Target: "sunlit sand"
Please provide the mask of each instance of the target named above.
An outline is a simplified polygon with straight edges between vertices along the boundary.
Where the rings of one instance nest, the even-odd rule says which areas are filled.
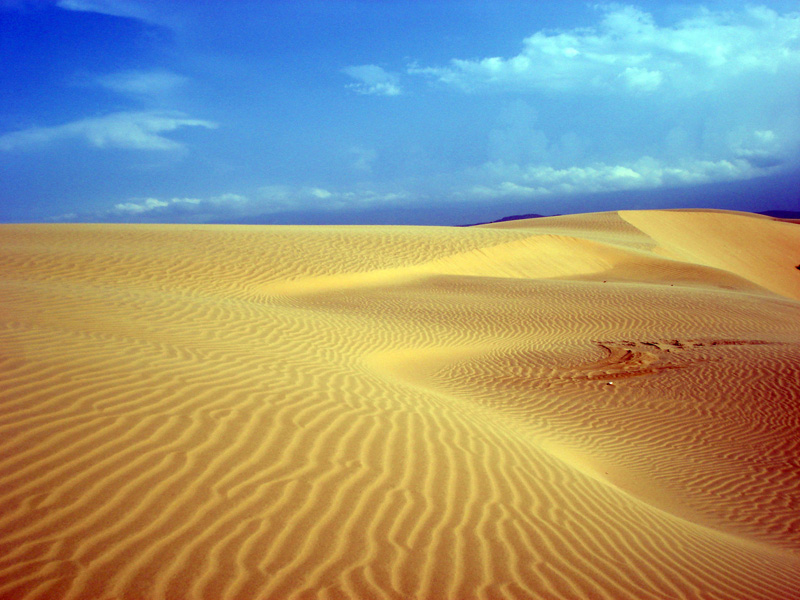
[[[219,599],[360,598],[368,599],[649,598],[782,599],[800,597],[800,259],[800,225],[742,213],[718,211],[624,211],[510,222],[473,228],[69,225],[2,225],[0,234],[0,595],[4,599]]]

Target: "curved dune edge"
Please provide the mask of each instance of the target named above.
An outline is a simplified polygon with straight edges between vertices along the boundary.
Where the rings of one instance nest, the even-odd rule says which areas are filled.
[[[726,598],[793,598],[800,587],[800,303],[790,297],[800,271],[784,268],[799,245],[792,224],[727,213],[637,211],[539,219],[502,228],[150,226],[84,225],[0,226],[0,598]],[[746,253],[730,253],[751,229],[757,242]],[[709,249],[694,239],[708,229]]]
[[[741,213],[723,212],[657,211],[620,211],[621,217],[644,232],[659,244],[659,249],[668,256],[733,272],[773,292],[800,301],[800,277],[796,268],[800,261],[800,229],[794,224]]]

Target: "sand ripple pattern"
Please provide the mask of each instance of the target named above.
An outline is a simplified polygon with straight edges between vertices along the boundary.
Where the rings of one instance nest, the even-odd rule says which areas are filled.
[[[485,228],[154,226],[78,225],[0,226],[0,598],[7,599],[562,598],[795,598],[800,584],[800,302],[793,295],[800,273],[774,261],[776,245],[729,263],[717,250],[651,235],[663,214],[667,228],[681,229],[695,212],[581,215]],[[800,246],[800,226],[726,213],[696,213],[713,240],[732,244],[754,220],[760,236],[774,229],[788,256]]]

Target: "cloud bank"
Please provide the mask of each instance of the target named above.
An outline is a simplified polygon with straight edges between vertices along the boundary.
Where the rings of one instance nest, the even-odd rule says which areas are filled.
[[[562,196],[631,190],[641,190],[733,181],[764,175],[762,168],[745,159],[712,161],[688,160],[673,164],[668,164],[650,157],[644,157],[632,163],[616,165],[597,163],[582,167],[554,168],[550,166],[508,164],[501,162],[487,163],[474,175],[476,179],[487,182],[471,187],[466,194],[473,198]]]
[[[666,188],[749,179],[797,167],[800,144],[800,13],[780,14],[769,8],[750,6],[737,11],[714,11],[696,6],[690,16],[670,24],[658,24],[653,16],[637,7],[611,4],[594,6],[601,18],[595,27],[537,32],[523,40],[521,52],[513,56],[452,60],[444,66],[410,66],[407,74],[425,78],[440,88],[475,98],[508,98],[487,134],[487,161],[464,171],[463,179],[474,182],[453,193],[461,199],[524,198]]]
[[[343,69],[343,73],[358,81],[357,83],[349,84],[347,87],[360,94],[369,95],[396,96],[401,94],[402,90],[399,84],[399,75],[391,73],[376,65],[360,65],[358,66],[351,66]]]
[[[146,22],[154,22],[154,17],[151,10],[144,4],[130,0],[58,0],[55,5],[61,9],[80,12],[89,12],[138,20]]]
[[[130,70],[102,75],[95,78],[94,83],[113,92],[139,99],[158,98],[163,97],[179,89],[188,81],[187,77],[165,70],[144,71],[140,70]]]
[[[388,204],[410,200],[411,196],[402,192],[383,192],[367,188],[343,191],[320,187],[283,184],[270,184],[259,187],[251,195],[231,192],[205,197],[155,197],[133,198],[121,202],[109,203],[108,208],[89,212],[73,212],[51,216],[49,220],[57,222],[171,222],[178,223],[233,222],[255,218],[267,221],[273,216],[288,213],[298,214],[310,209],[318,213],[327,213],[368,209]]]
[[[636,7],[615,5],[597,6],[604,16],[597,27],[536,33],[525,39],[520,53],[509,58],[453,59],[449,65],[438,67],[411,66],[408,73],[426,76],[466,91],[546,91],[584,93],[650,94],[668,88],[672,93],[691,94],[713,91],[726,80],[757,71],[775,73],[800,67],[800,13],[782,15],[765,7],[749,7],[739,12],[714,12],[706,9],[671,26],[659,26],[651,15]]]
[[[53,127],[36,127],[10,133],[0,136],[0,150],[7,151],[36,149],[59,142],[79,140],[96,148],[115,148],[137,150],[173,151],[182,149],[184,145],[161,134],[185,127],[201,127],[210,129],[218,127],[216,123],[210,121],[189,118],[182,114],[154,111],[142,111],[138,112],[119,112],[100,117],[83,119]]]

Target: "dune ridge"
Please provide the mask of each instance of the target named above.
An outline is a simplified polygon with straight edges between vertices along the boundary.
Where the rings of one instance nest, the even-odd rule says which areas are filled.
[[[800,270],[800,226],[745,214],[701,211],[623,211],[500,223],[472,228],[41,225],[0,225],[0,598],[416,598],[800,598]]]

